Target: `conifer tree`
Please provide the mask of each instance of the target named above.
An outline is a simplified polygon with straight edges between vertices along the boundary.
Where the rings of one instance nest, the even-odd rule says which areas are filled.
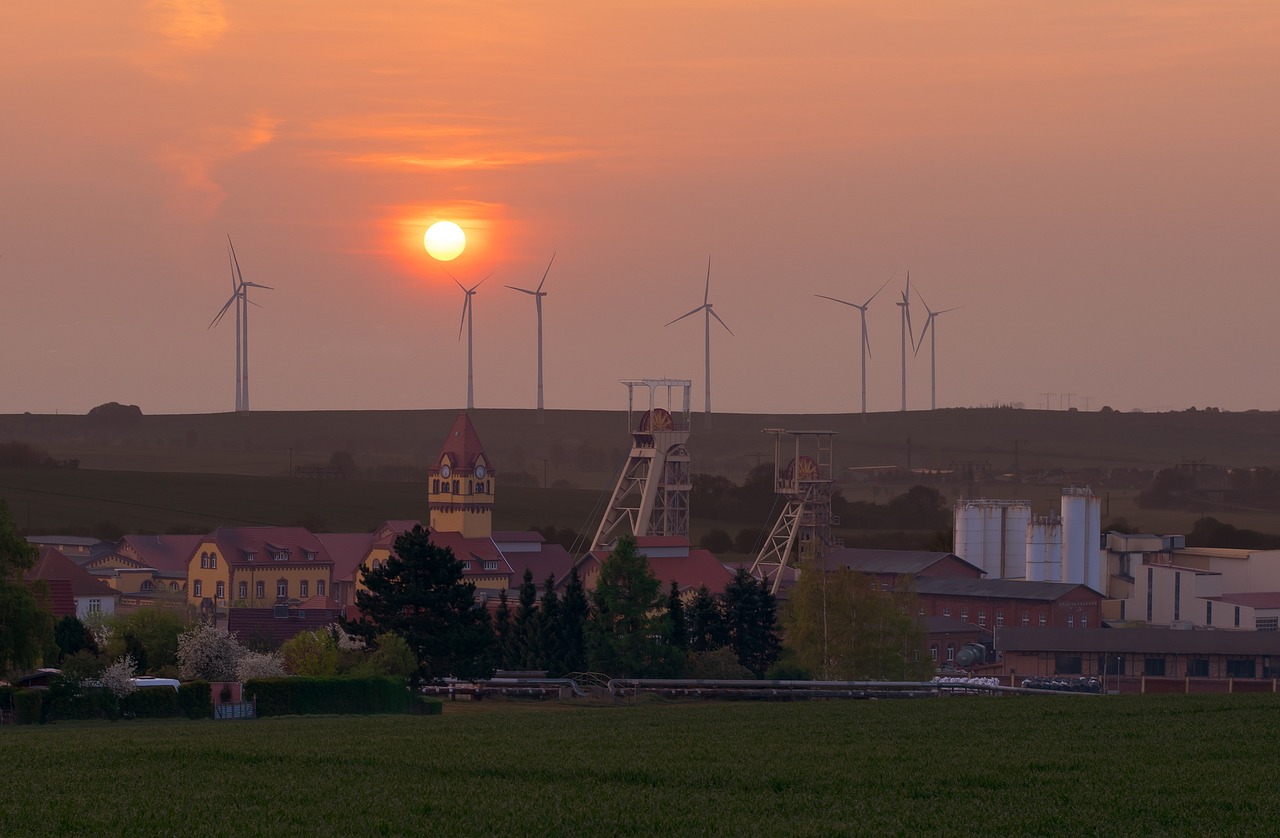
[[[687,652],[689,647],[689,634],[686,613],[677,582],[672,579],[667,599],[667,625],[668,633],[666,638],[668,645],[682,652]]]
[[[498,667],[502,669],[510,669],[513,665],[512,636],[511,616],[507,592],[505,588],[499,591],[498,602],[494,617],[496,648],[495,655]]]
[[[633,536],[623,535],[603,562],[593,595],[595,614],[589,638],[589,657],[592,667],[610,675],[638,677],[665,673],[670,668],[672,655],[662,639],[665,619],[660,584],[650,569],[647,560],[638,550]],[[655,613],[662,616],[655,621]]]
[[[777,630],[776,601],[763,580],[758,580],[743,568],[739,568],[734,578],[725,588],[724,610],[730,643],[738,657],[739,663],[753,673],[760,678],[779,657],[781,645]]]
[[[538,661],[537,588],[533,581],[532,571],[526,567],[520,588],[512,633],[514,653],[514,664],[518,669],[528,670],[536,668]]]
[[[576,672],[585,670],[587,666],[587,648],[586,633],[590,612],[590,606],[576,566],[572,570],[562,599],[560,615],[562,644],[562,667],[564,672]]]
[[[690,651],[701,653],[711,651],[728,645],[729,641],[721,603],[703,584],[696,592],[687,611],[689,630],[688,647]]]
[[[555,577],[552,573],[544,582],[544,591],[539,604],[538,625],[538,649],[539,655],[537,668],[546,670],[550,676],[558,676],[563,674],[563,644],[561,636],[562,625],[559,600],[554,590]]]
[[[487,677],[492,671],[494,636],[486,610],[475,603],[474,583],[463,581],[463,566],[450,549],[432,544],[429,531],[418,525],[395,539],[393,553],[378,569],[361,568],[361,580],[366,588],[356,592],[356,605],[365,617],[354,621],[341,619],[343,631],[371,642],[381,633],[390,631],[404,639],[419,661],[419,671],[414,681],[446,677]]]

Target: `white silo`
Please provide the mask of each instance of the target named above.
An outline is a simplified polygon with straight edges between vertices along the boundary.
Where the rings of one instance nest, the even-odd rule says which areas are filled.
[[[1055,515],[1038,515],[1030,518],[1026,527],[1026,580],[1031,581],[1061,581],[1062,534],[1061,520]]]
[[[1029,500],[960,499],[955,505],[954,551],[956,555],[980,568],[991,578],[1022,578],[1025,573],[1025,548],[1026,524],[1031,514]]]
[[[1030,503],[1017,502],[1005,507],[1004,529],[1002,537],[1000,578],[1018,579],[1025,578],[1026,570],[1026,555],[1025,548],[1027,528],[1032,516]]]
[[[1086,584],[1096,589],[1101,561],[1099,553],[1100,537],[1100,501],[1088,487],[1080,488],[1073,487],[1062,490],[1062,544],[1063,564],[1062,581],[1075,584]]]
[[[1002,561],[1001,544],[1004,531],[1003,522],[1005,509],[996,502],[987,501],[983,503],[982,510],[983,532],[982,568],[986,571],[988,578],[999,578]]]

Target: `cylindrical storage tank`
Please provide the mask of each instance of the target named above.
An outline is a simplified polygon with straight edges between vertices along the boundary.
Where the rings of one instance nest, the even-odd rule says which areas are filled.
[[[970,500],[961,500],[956,503],[956,531],[954,549],[956,555],[970,563],[981,567],[983,544],[983,528],[980,504]]]
[[[1062,544],[1063,534],[1063,528],[1061,518],[1050,516],[1050,521],[1045,526],[1045,576],[1044,581],[1055,582],[1063,582],[1063,548]]]
[[[1025,580],[1030,581],[1045,581],[1045,526],[1037,516],[1028,522],[1025,533]]]
[[[1088,518],[1088,490],[1073,487],[1063,490],[1061,499],[1062,515],[1062,581],[1074,584],[1084,584],[1087,567],[1087,556],[1089,541],[1087,536]]]
[[[982,508],[983,536],[983,560],[981,566],[987,573],[987,578],[999,578],[1001,568],[1003,528],[1003,514],[1004,510],[1002,505],[987,501]]]
[[[953,506],[953,552],[961,558],[965,558],[967,551],[967,543],[969,526],[968,506],[966,500],[960,499]]]
[[[1027,529],[1031,519],[1031,508],[1029,503],[1015,501],[1006,506],[1002,543],[1001,578],[1019,579],[1025,578],[1026,568],[1026,539]]]
[[[1105,596],[1108,592],[1106,574],[1101,551],[1101,498],[1091,494],[1086,499],[1086,513],[1085,534],[1086,538],[1084,583]]]

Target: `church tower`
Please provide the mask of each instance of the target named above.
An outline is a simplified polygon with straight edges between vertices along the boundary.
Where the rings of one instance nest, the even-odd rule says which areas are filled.
[[[429,508],[431,529],[442,532],[456,532],[468,538],[489,538],[492,533],[492,514],[495,478],[494,472],[467,412],[458,415],[445,441],[440,454],[429,470]]]

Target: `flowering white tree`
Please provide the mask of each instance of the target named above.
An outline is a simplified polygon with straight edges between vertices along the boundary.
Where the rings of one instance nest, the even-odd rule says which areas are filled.
[[[238,681],[243,682],[253,679],[260,678],[282,677],[286,675],[285,669],[279,656],[275,653],[259,653],[251,651],[245,651],[238,661],[236,671]]]
[[[131,655],[126,654],[107,667],[99,677],[98,682],[118,698],[122,698],[136,691],[138,687],[133,680],[136,674],[136,662]]]
[[[211,681],[231,681],[237,679],[237,666],[246,651],[232,635],[222,628],[202,624],[179,636],[177,657],[179,663],[180,677],[184,679],[201,679]]]

